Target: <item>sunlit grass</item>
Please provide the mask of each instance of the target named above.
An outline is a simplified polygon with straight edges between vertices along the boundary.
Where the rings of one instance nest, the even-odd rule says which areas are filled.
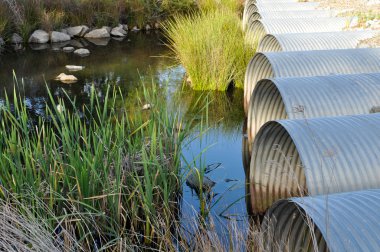
[[[169,46],[175,54],[179,63],[185,67],[192,88],[196,90],[218,90],[225,91],[233,81],[236,87],[243,88],[245,69],[248,62],[253,53],[244,42],[244,35],[241,29],[240,19],[237,14],[230,10],[223,8],[214,11],[205,11],[186,16],[176,16],[174,20],[166,23],[165,29],[169,42]]]

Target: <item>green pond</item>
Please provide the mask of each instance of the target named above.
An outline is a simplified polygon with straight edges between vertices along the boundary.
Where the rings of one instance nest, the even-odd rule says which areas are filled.
[[[223,226],[229,218],[236,219],[243,225],[247,225],[246,180],[243,162],[244,157],[243,132],[244,114],[242,106],[243,96],[243,90],[234,90],[228,93],[208,92],[195,92],[183,84],[185,70],[180,66],[176,65],[163,41],[162,35],[158,33],[138,34],[129,34],[127,38],[121,41],[112,39],[99,41],[76,40],[66,44],[34,46],[16,50],[11,47],[4,50],[0,55],[0,103],[4,102],[5,92],[12,94],[15,87],[14,76],[17,76],[18,90],[22,90],[25,103],[30,111],[39,116],[43,116],[45,105],[49,99],[46,86],[50,89],[55,98],[64,97],[64,91],[72,98],[76,98],[77,102],[83,104],[87,102],[89,98],[90,86],[94,85],[100,98],[104,95],[106,82],[111,81],[120,87],[128,102],[127,107],[132,109],[141,109],[136,107],[136,89],[141,88],[141,79],[149,81],[153,80],[161,86],[168,86],[164,101],[170,108],[173,99],[180,90],[182,94],[179,99],[185,118],[191,118],[197,116],[196,111],[186,113],[186,108],[200,97],[211,100],[208,117],[210,128],[203,137],[191,142],[184,150],[184,158],[189,162],[193,160],[196,166],[220,163],[220,167],[206,175],[217,184],[213,188],[213,203],[218,202],[210,209],[216,221]],[[182,220],[186,222],[199,213],[199,201],[197,195],[184,183],[181,211]],[[57,75],[61,73],[69,74],[64,65],[76,65],[85,66],[85,70],[71,73],[78,77],[78,82],[73,84],[64,84],[54,80]],[[82,58],[71,53],[65,53],[58,48],[70,44],[76,47],[82,46],[90,50],[90,56]]]

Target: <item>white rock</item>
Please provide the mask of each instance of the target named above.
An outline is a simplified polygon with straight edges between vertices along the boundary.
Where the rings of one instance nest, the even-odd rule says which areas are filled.
[[[89,30],[89,28],[87,26],[83,25],[80,26],[70,27],[66,29],[67,33],[72,37],[83,37]]]
[[[51,34],[51,41],[52,43],[63,42],[71,40],[71,37],[67,34],[60,32],[53,31]]]
[[[160,29],[160,25],[157,21],[154,25],[155,27],[155,29]]]
[[[142,110],[148,110],[152,108],[152,105],[150,104],[145,104],[144,106],[143,104]]]
[[[11,43],[14,44],[19,44],[23,43],[23,40],[21,36],[16,33],[13,33],[11,39]]]
[[[103,26],[102,29],[106,29],[108,33],[110,33],[112,29],[111,27],[107,26]]]
[[[56,78],[56,80],[58,80],[64,83],[68,83],[68,84],[77,82],[78,79],[73,75],[67,75],[64,73],[59,74]]]
[[[82,66],[71,65],[67,65],[64,67],[70,71],[80,71],[84,69],[86,67]]]
[[[123,37],[127,35],[127,33],[123,28],[119,27],[116,27],[111,30],[111,35],[117,37]]]
[[[110,34],[106,28],[102,28],[100,29],[96,29],[91,31],[84,36],[86,38],[109,38],[110,36]]]
[[[30,43],[34,43],[43,44],[48,42],[49,40],[49,34],[46,32],[42,30],[37,30],[33,32],[33,33],[30,37],[28,42]]]
[[[147,31],[151,30],[151,27],[148,23],[145,27],[146,32]]]
[[[68,52],[72,52],[76,49],[73,47],[64,47],[63,50],[65,52],[70,53]]]
[[[351,19],[349,27],[351,28],[358,27],[359,25],[359,18],[356,16],[355,16]]]
[[[141,30],[136,26],[135,25],[132,29],[132,31],[136,32]]]
[[[85,49],[81,48],[83,49],[78,49],[74,51],[74,54],[84,57],[90,55],[90,51],[87,49]]]

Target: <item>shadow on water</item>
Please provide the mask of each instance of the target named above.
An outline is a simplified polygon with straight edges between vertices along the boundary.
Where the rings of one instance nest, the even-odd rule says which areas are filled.
[[[174,98],[181,105],[185,120],[199,117],[200,107],[188,109],[200,99],[199,106],[209,101],[208,121],[209,129],[201,138],[190,143],[184,151],[184,158],[190,162],[204,150],[208,149],[201,157],[194,160],[194,166],[208,165],[221,162],[221,167],[207,175],[217,183],[213,189],[215,196],[214,200],[215,206],[211,209],[211,213],[224,224],[226,220],[232,218],[246,222],[247,210],[245,199],[246,189],[246,177],[241,153],[244,140],[241,136],[244,118],[244,112],[242,107],[243,95],[243,90],[233,90],[227,93],[215,92],[196,92],[187,87],[183,87],[184,70],[180,66],[174,67],[175,63],[170,57],[157,57],[169,54],[168,48],[163,45],[161,34],[130,34],[124,41],[111,39],[106,41],[107,46],[98,46],[91,42],[82,40],[74,41],[77,48],[80,44],[90,50],[90,56],[82,58],[73,54],[54,50],[49,44],[44,50],[35,50],[40,48],[27,48],[15,52],[11,50],[0,56],[0,100],[4,98],[5,92],[12,94],[14,89],[13,70],[16,74],[18,82],[30,110],[39,116],[43,113],[48,96],[45,85],[50,89],[55,98],[64,97],[63,90],[72,98],[76,99],[78,104],[84,104],[89,101],[91,85],[94,85],[100,98],[104,95],[106,89],[105,85],[109,81],[120,87],[126,97],[125,104],[119,105],[130,111],[141,109],[136,98],[136,89],[141,88],[141,79],[151,82],[152,77],[155,82],[169,87],[167,92],[163,96],[163,101],[172,107]],[[199,201],[188,186],[183,185],[182,216],[192,217],[199,209]],[[63,84],[53,79],[60,73],[73,74],[78,78],[78,82],[73,84]],[[65,65],[76,65],[85,66],[85,70],[71,73],[65,69]]]

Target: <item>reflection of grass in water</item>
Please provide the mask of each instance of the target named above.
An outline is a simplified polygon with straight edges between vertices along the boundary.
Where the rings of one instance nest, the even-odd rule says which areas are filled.
[[[232,132],[238,131],[239,132],[244,119],[244,112],[242,106],[243,92],[240,90],[233,90],[230,92],[206,91],[193,91],[186,87],[184,92],[177,97],[186,108],[190,108],[185,113],[185,119],[200,118],[199,111],[208,103],[208,120],[209,126],[217,126],[228,135]],[[197,100],[200,100],[196,106],[189,106],[196,103]]]

